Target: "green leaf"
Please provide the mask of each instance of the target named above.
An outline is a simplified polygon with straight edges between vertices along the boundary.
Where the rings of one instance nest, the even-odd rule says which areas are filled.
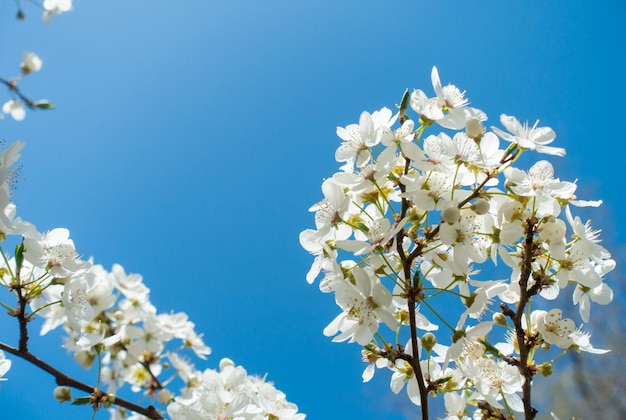
[[[33,102],[33,106],[40,109],[54,109],[54,105],[50,102],[49,101],[41,100],[42,101],[37,101]]]
[[[410,101],[410,98],[409,89],[406,89],[403,95],[399,109],[400,120],[401,124],[407,119],[406,114]]]
[[[73,399],[71,403],[73,405],[87,405],[91,403],[91,397],[87,396],[89,397],[82,397]]]
[[[450,376],[447,376],[436,380],[436,381],[433,382],[437,385],[440,385],[445,383],[449,381],[454,377]]]
[[[421,275],[420,277],[421,272],[418,270],[413,274],[412,281],[414,286],[419,286],[421,283]]]
[[[26,249],[22,241],[21,243],[16,246],[15,253],[16,268],[16,272],[19,272],[19,269],[22,267],[24,258],[23,253],[24,253]]]
[[[485,340],[478,340],[479,342],[485,346],[487,352],[488,352],[499,358],[502,358],[502,353],[493,345]]]

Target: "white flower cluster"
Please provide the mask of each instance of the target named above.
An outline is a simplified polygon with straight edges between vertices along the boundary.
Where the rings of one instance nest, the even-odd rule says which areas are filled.
[[[199,379],[200,384],[188,393],[185,398],[178,398],[176,402],[169,405],[167,410],[172,420],[229,419],[256,420],[273,419],[302,420],[306,417],[298,412],[297,406],[287,402],[283,393],[275,389],[273,385],[257,377],[248,376],[245,369],[241,366],[237,366],[229,359],[222,359],[220,363],[220,371],[205,370]]]
[[[47,22],[53,17],[66,12],[72,10],[72,0],[44,0],[42,5],[44,10],[43,17],[44,21]]]
[[[109,394],[115,395],[124,386],[148,396],[161,404],[173,418],[215,419],[303,419],[296,406],[286,401],[285,395],[261,378],[248,375],[244,369],[224,359],[219,370],[197,370],[191,362],[192,355],[204,360],[211,352],[185,313],[159,313],[150,301],[149,290],[138,274],[127,274],[121,266],[115,264],[110,272],[79,256],[67,229],[57,228],[45,233],[38,232],[35,226],[16,216],[16,206],[10,202],[10,186],[13,176],[12,167],[25,143],[17,141],[0,153],[0,240],[7,240],[9,235],[21,237],[12,258],[0,247],[3,258],[0,264],[0,284],[17,298],[18,308],[23,301],[30,305],[31,314],[15,309],[11,312],[25,316],[24,324],[37,316],[44,319],[41,330],[42,335],[62,326],[67,334],[65,348],[74,354],[74,359],[86,369],[95,364],[99,370],[100,386]],[[114,406],[111,410],[112,418],[143,418]],[[10,369],[10,363],[0,351],[0,379]],[[167,389],[177,378],[183,387],[177,395]],[[57,393],[66,399],[70,392],[61,388]]]
[[[306,278],[310,284],[321,276],[320,291],[333,294],[341,311],[323,332],[335,341],[355,341],[363,347],[364,360],[370,363],[363,376],[368,381],[378,366],[393,370],[391,389],[397,393],[405,382],[411,400],[420,405],[419,380],[431,394],[444,393],[450,419],[465,419],[470,406],[511,411],[525,411],[520,395],[525,378],[512,361],[520,352],[516,334],[523,327],[529,366],[540,366],[541,351],[551,346],[600,353],[571,319],[561,319],[561,311],[555,307],[548,312],[530,307],[536,304],[547,305],[569,286],[583,322],[589,321],[591,303],[609,304],[613,294],[602,278],[616,266],[608,251],[599,244],[598,231],[572,215],[571,206],[599,206],[602,202],[576,200],[576,184],[555,178],[553,167],[547,160],[538,161],[527,172],[512,166],[526,150],[562,157],[566,150],[548,145],[556,138],[553,129],[520,123],[516,118],[502,114],[500,121],[504,129],[484,126],[488,116],[481,110],[469,107],[465,92],[452,85],[442,87],[436,67],[431,74],[435,97],[428,97],[421,89],[404,95],[397,114],[386,108],[371,113],[363,112],[358,123],[336,129],[341,142],[334,157],[344,166],[322,183],[323,200],[312,207],[316,228],[302,231],[299,243],[316,258]],[[413,352],[417,339],[402,346],[403,338],[417,333],[416,329],[427,331],[418,351]],[[526,305],[521,325],[514,326],[514,312],[507,305]],[[422,345],[428,350],[418,364],[410,363],[410,354],[420,355]],[[439,344],[431,331],[438,331],[442,325],[446,330],[437,337],[448,345]],[[502,331],[499,341],[493,341],[497,325]],[[417,367],[424,373],[422,378],[415,380]],[[418,114],[412,120],[407,113],[410,108]],[[494,321],[482,319],[491,311]],[[487,267],[481,280],[480,265]],[[506,275],[496,272],[504,267]]]

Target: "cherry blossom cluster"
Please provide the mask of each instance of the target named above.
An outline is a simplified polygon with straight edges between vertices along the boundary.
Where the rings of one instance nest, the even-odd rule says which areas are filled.
[[[557,179],[551,162],[541,159],[525,171],[514,166],[523,153],[532,152],[561,157],[566,150],[551,146],[556,136],[552,129],[520,122],[514,116],[500,115],[500,127],[487,127],[487,114],[470,106],[464,91],[453,85],[442,86],[436,67],[431,74],[435,95],[431,97],[421,90],[405,93],[396,113],[387,108],[361,114],[358,123],[336,128],[341,142],[334,155],[341,169],[322,183],[323,199],[310,209],[315,215],[315,228],[300,233],[300,244],[316,257],[305,279],[311,284],[318,278],[321,292],[333,293],[340,312],[323,331],[337,342],[356,342],[363,347],[363,360],[368,363],[362,378],[368,382],[378,367],[392,371],[391,390],[397,394],[406,385],[408,396],[427,415],[428,395],[444,394],[448,419],[488,418],[523,413],[531,419],[536,412],[530,403],[530,383],[537,373],[548,375],[560,351],[607,352],[593,347],[582,325],[590,319],[591,304],[609,304],[614,294],[603,278],[616,266],[608,251],[600,244],[599,232],[575,215],[573,207],[598,207],[602,202],[577,200],[575,183]],[[565,317],[554,301],[562,292],[568,293],[579,310],[579,322]]]
[[[110,271],[83,258],[77,251],[67,229],[59,228],[42,233],[32,224],[16,216],[16,207],[10,200],[16,172],[14,165],[25,143],[19,141],[0,152],[0,240],[5,246],[0,248],[0,284],[7,293],[0,303],[19,324],[19,345],[14,347],[0,341],[0,380],[4,381],[12,362],[6,358],[6,352],[25,360],[53,375],[59,385],[54,391],[55,398],[61,402],[70,401],[75,405],[89,404],[96,410],[107,406],[113,419],[164,418],[165,412],[173,419],[273,419],[302,420],[306,415],[299,414],[297,406],[287,401],[286,396],[263,378],[249,375],[244,368],[227,359],[221,361],[218,369],[197,370],[191,357],[204,359],[212,352],[185,313],[159,313],[150,300],[150,291],[139,274],[127,274],[121,265],[114,265]],[[97,385],[91,386],[73,379],[30,352],[29,345],[29,327],[36,318],[42,319],[41,336],[61,327],[66,335],[64,348],[73,353],[75,361],[84,368],[97,367]],[[18,87],[24,77],[41,69],[44,62],[35,53],[27,52],[23,55],[18,76],[0,80],[7,88],[11,97],[2,107],[2,112],[19,121],[25,119],[26,109],[52,109],[52,104],[48,100],[32,101]],[[44,21],[72,9],[72,0],[44,0],[42,4]],[[121,392],[147,395],[156,406],[142,407],[118,396]],[[87,396],[73,398],[72,393],[76,389],[86,392]],[[24,15],[17,1],[18,19],[23,19]],[[15,253],[5,251],[15,244]]]
[[[283,394],[262,378],[249,375],[243,368],[226,359],[221,361],[219,370],[197,370],[192,361],[192,357],[203,359],[212,352],[185,313],[159,313],[150,300],[150,291],[140,275],[126,273],[120,265],[113,265],[111,272],[79,255],[67,229],[58,228],[41,234],[33,224],[16,217],[16,206],[10,201],[11,185],[14,174],[13,164],[17,161],[24,142],[16,142],[0,153],[0,240],[17,244],[11,256],[1,247],[0,285],[7,291],[1,303],[18,322],[20,327],[20,343],[16,349],[0,342],[0,376],[5,376],[12,363],[4,355],[8,351],[29,361],[27,325],[36,318],[42,319],[41,336],[61,327],[66,333],[64,348],[73,353],[75,361],[84,368],[97,367],[97,391],[86,397],[73,398],[69,387],[61,386],[54,391],[58,400],[89,403],[95,407],[110,407],[112,419],[146,418],[116,404],[115,398],[123,387],[150,397],[154,403],[162,405],[161,411],[151,406],[152,418],[158,418],[165,411],[174,419],[268,419],[305,419],[295,405],[288,402]],[[14,297],[15,306],[7,302],[7,297]],[[180,387],[178,391],[170,390],[176,386]]]

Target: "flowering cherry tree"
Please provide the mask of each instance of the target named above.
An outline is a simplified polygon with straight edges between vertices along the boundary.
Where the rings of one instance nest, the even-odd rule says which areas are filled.
[[[443,394],[447,420],[478,418],[508,419],[520,414],[529,420],[538,413],[531,403],[531,386],[537,375],[550,375],[555,361],[568,351],[607,353],[592,346],[583,325],[589,321],[592,303],[607,305],[614,295],[603,277],[616,266],[609,253],[600,243],[599,232],[575,215],[576,207],[598,207],[602,201],[582,201],[575,196],[577,184],[558,179],[550,162],[541,158],[526,171],[515,166],[522,154],[533,153],[562,157],[566,150],[551,145],[557,136],[551,128],[521,122],[515,117],[501,114],[499,127],[486,125],[487,114],[470,106],[464,91],[453,85],[442,86],[437,68],[432,68],[433,97],[421,90],[406,91],[395,113],[387,108],[361,114],[358,123],[336,128],[341,142],[334,155],[341,169],[322,183],[323,199],[309,209],[315,213],[315,228],[301,232],[300,244],[315,257],[306,279],[310,284],[320,277],[319,288],[323,293],[333,293],[340,311],[323,332],[337,342],[357,342],[362,348],[364,382],[371,380],[377,368],[391,371],[391,390],[397,394],[405,387],[408,398],[421,408],[422,419],[429,416],[429,398]],[[564,316],[553,300],[563,292],[570,294],[579,311],[577,322]]]
[[[552,145],[557,135],[550,128],[524,123],[503,113],[497,126],[490,127],[485,113],[470,106],[463,90],[441,83],[437,69],[432,70],[433,95],[421,90],[405,92],[396,112],[386,108],[361,114],[358,123],[336,129],[341,142],[334,156],[342,167],[322,184],[323,199],[310,209],[315,213],[315,228],[302,231],[300,242],[315,258],[306,281],[318,281],[321,292],[333,293],[340,310],[323,331],[336,342],[358,342],[365,365],[363,380],[368,382],[379,368],[391,371],[390,386],[393,393],[404,392],[420,408],[423,419],[429,418],[429,398],[442,394],[447,419],[536,417],[531,397],[532,380],[552,372],[554,362],[568,352],[607,353],[593,347],[583,325],[590,320],[592,303],[607,305],[614,295],[603,279],[616,265],[589,221],[584,224],[574,207],[598,207],[601,202],[576,199],[576,183],[558,180],[550,161],[542,159],[525,169],[516,167],[521,155],[563,157],[566,150]],[[25,143],[17,140],[0,152],[0,283],[6,291],[0,301],[20,332],[16,344],[0,340],[0,380],[10,380],[12,363],[23,360],[53,376],[58,386],[53,392],[58,401],[90,406],[94,414],[108,408],[111,418],[234,419],[301,419],[305,417],[276,387],[225,358],[215,370],[194,367],[212,352],[185,313],[160,312],[150,301],[150,290],[141,277],[116,264],[109,270],[80,255],[65,227],[41,233],[35,225],[20,218],[11,196],[18,161]],[[92,384],[82,383],[31,352],[33,320],[41,320],[40,334],[63,330],[65,346],[79,365],[97,372]],[[29,110],[53,109],[51,101],[34,99],[23,91],[21,82],[43,68],[43,61],[34,52],[25,52],[14,77],[0,79],[8,93],[0,114],[22,121]],[[72,9],[72,0],[43,0],[44,21]],[[553,303],[563,290],[578,307],[578,314],[567,314]],[[134,399],[150,398],[150,404],[137,404]],[[18,18],[25,18],[18,1]]]
[[[193,359],[205,360],[211,351],[185,313],[161,312],[150,302],[150,291],[139,274],[127,274],[122,266],[114,265],[110,270],[80,256],[66,228],[57,228],[47,232],[40,232],[35,225],[20,218],[11,197],[17,162],[25,143],[17,140],[0,152],[0,249],[0,286],[5,290],[0,303],[14,321],[19,331],[18,343],[12,345],[0,340],[0,381],[10,379],[10,367],[15,359],[22,359],[52,375],[58,386],[53,393],[60,402],[92,406],[94,416],[99,409],[108,408],[111,419],[169,418],[177,420],[200,419],[304,419],[297,406],[287,401],[286,396],[263,378],[249,375],[245,369],[226,357],[220,361],[218,369],[197,369]],[[96,367],[97,377],[92,385],[78,381],[31,352],[31,320],[42,319],[41,336],[59,328],[65,332],[65,349],[73,354],[74,360],[84,368]],[[0,78],[0,82],[7,87],[10,97],[2,107],[2,112],[19,121],[25,119],[26,109],[51,109],[53,104],[46,100],[32,101],[20,90],[19,83],[24,77],[41,69],[44,62],[34,52],[25,52],[18,75],[10,79]],[[44,20],[71,9],[71,0],[44,0]],[[153,403],[143,406],[118,395],[124,392],[149,397]],[[21,9],[17,18],[24,18]]]

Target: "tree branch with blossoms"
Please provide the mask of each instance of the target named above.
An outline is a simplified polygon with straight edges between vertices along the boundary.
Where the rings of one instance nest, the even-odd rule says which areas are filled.
[[[563,157],[566,150],[548,145],[557,137],[551,128],[523,123],[503,113],[499,119],[505,129],[485,127],[486,113],[470,106],[464,92],[453,85],[442,86],[436,67],[430,75],[436,96],[430,98],[422,90],[406,91],[396,114],[387,108],[361,114],[358,123],[336,128],[341,141],[334,158],[344,166],[321,184],[324,198],[309,210],[315,212],[315,228],[302,231],[299,242],[316,257],[306,278],[310,284],[321,276],[320,291],[333,294],[341,312],[323,331],[335,341],[358,342],[367,365],[362,378],[368,382],[380,367],[392,371],[391,390],[397,394],[405,387],[410,400],[421,407],[422,419],[429,418],[428,397],[443,395],[448,419],[491,418],[514,418],[516,412],[531,420],[537,413],[531,402],[531,383],[537,372],[547,376],[560,355],[552,356],[550,348],[598,353],[607,352],[591,346],[588,335],[559,309],[539,310],[570,285],[583,323],[589,320],[589,300],[581,297],[592,290],[603,296],[593,301],[607,305],[613,294],[602,278],[616,266],[608,251],[599,244],[598,233],[572,215],[571,206],[599,206],[602,202],[577,200],[575,183],[555,179],[551,163],[540,159],[527,172],[513,166],[523,153],[534,152]],[[510,144],[501,150],[500,138]],[[380,324],[388,326],[389,339]],[[409,107],[418,115],[412,120]],[[441,131],[426,135],[438,126]],[[483,320],[491,312],[492,321]],[[478,267],[486,267],[486,276]]]
[[[20,73],[15,77],[9,80],[0,77],[0,83],[5,85],[8,89],[13,98],[4,103],[1,111],[6,114],[11,115],[13,119],[20,121],[25,118],[25,110],[24,105],[30,109],[34,110],[39,109],[53,109],[54,107],[50,101],[46,100],[31,100],[21,92],[18,86],[19,81],[25,76],[31,73],[39,71],[42,66],[42,60],[35,53],[29,52],[25,52],[20,67]]]
[[[98,388],[92,387],[74,379],[50,365],[31,353],[27,350],[21,350],[0,342],[0,349],[29,362],[35,366],[48,373],[55,378],[55,381],[58,386],[68,387],[83,391],[90,395],[90,404],[97,411],[101,405],[108,407],[115,405],[127,409],[151,419],[163,419],[162,415],[152,406],[144,407],[115,396],[104,393]]]
[[[19,274],[22,268],[24,247],[22,243],[16,247],[16,264],[14,276],[9,286],[9,292],[14,292],[17,296],[18,301],[16,309],[8,314],[17,318],[19,326],[19,348],[14,348],[0,341],[0,349],[27,361],[53,376],[57,385],[77,389],[88,393],[91,406],[97,411],[101,405],[108,407],[115,405],[125,408],[152,419],[159,419],[163,418],[153,406],[143,407],[121,398],[105,394],[98,388],[87,385],[68,376],[31,353],[28,348],[28,323],[33,320],[33,315],[27,313],[27,308],[31,299],[32,290],[28,289],[30,284],[23,284]]]
[[[159,313],[150,300],[150,290],[138,274],[128,274],[117,264],[109,271],[79,255],[67,229],[61,227],[42,233],[35,226],[17,216],[17,206],[11,202],[11,186],[16,174],[14,166],[25,144],[19,140],[0,152],[0,243],[10,243],[9,238],[18,244],[12,257],[0,246],[0,284],[16,304],[0,303],[17,322],[19,333],[17,348],[0,340],[0,381],[10,379],[11,359],[7,359],[5,353],[26,361],[54,377],[57,384],[54,395],[59,402],[70,402],[74,405],[91,405],[94,417],[100,409],[108,409],[112,419],[139,418],[185,420],[190,419],[231,419],[255,416],[272,419],[303,420],[305,415],[265,378],[249,375],[245,369],[226,357],[221,360],[218,369],[196,369],[193,358],[204,360],[212,352],[185,313]],[[91,369],[95,361],[96,387],[77,380],[29,351],[29,330],[35,320],[41,320],[41,336],[60,328],[65,334],[65,348],[82,368]],[[19,75],[11,79],[0,79],[13,97],[2,106],[2,111],[19,121],[25,118],[25,108],[51,109],[50,101],[32,101],[22,93],[18,86],[23,77],[41,69],[43,62],[35,53],[27,52],[23,56]],[[71,0],[44,0],[44,20],[71,9]],[[150,404],[141,405],[131,401],[133,397],[150,398]],[[72,390],[83,391],[87,396],[73,397]],[[21,8],[17,17],[24,18]],[[171,391],[178,384],[180,391]]]

